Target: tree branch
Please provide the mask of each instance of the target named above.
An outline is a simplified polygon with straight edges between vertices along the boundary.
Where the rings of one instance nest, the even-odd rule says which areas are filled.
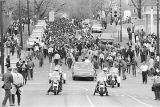
[[[132,3],[134,7],[138,9],[138,7],[134,1],[135,0],[131,0]]]

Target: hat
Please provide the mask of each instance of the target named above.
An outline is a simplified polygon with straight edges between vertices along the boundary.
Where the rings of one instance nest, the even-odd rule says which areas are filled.
[[[105,67],[104,66],[103,71],[107,71],[107,68]]]

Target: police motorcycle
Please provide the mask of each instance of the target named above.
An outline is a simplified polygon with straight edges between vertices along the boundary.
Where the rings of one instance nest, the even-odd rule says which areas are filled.
[[[60,91],[61,93],[62,89],[61,78],[60,80],[61,76],[59,72],[59,68],[57,67],[55,67],[54,71],[50,73],[49,74],[49,82],[51,85],[50,89],[48,91],[48,95],[49,93],[49,92],[53,92],[55,94],[53,95],[57,95]]]
[[[93,95],[95,95],[95,93],[101,94],[99,95],[102,96],[103,96],[105,93],[107,97],[108,95],[109,97],[107,89],[106,77],[105,73],[107,70],[107,68],[104,68],[102,73],[100,74],[98,74],[97,79],[97,85]]]
[[[110,85],[113,89],[116,84],[118,88],[119,86],[120,88],[121,80],[121,79],[119,75],[118,74],[118,68],[112,67],[109,69],[109,71],[107,75],[107,81],[106,81],[108,85]]]

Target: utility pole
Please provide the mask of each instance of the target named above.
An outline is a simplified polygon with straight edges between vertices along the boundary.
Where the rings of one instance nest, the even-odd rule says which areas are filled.
[[[122,0],[120,0],[120,42],[122,42]]]
[[[30,16],[29,13],[30,15],[29,8],[29,0],[27,0],[27,4],[28,16],[28,36],[30,36]]]
[[[4,0],[0,0],[0,25],[1,29],[0,27],[1,35],[1,74],[4,74],[4,43],[3,30],[3,6]]]
[[[157,54],[159,57],[159,0],[157,0]]]
[[[23,50],[23,43],[22,30],[22,26],[21,13],[21,1],[19,0],[19,18],[20,28],[19,26],[20,35],[21,43],[20,44]]]
[[[142,10],[142,0],[139,0],[139,7],[138,16],[141,20],[142,18],[142,12],[141,14]]]
[[[90,15],[90,19],[92,19],[92,4],[91,6],[92,1],[90,0],[89,1],[89,10],[90,14],[88,15]]]

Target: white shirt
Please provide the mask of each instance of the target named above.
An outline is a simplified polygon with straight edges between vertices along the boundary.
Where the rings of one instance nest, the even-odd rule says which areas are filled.
[[[143,71],[147,71],[148,70],[148,66],[146,65],[141,65],[140,69]]]
[[[116,51],[112,52],[112,56],[116,56],[116,52],[114,52]]]
[[[159,56],[157,56],[156,59],[159,63]]]
[[[154,47],[150,47],[150,52],[154,52]]]
[[[53,48],[51,46],[48,50],[48,53],[53,52]]]
[[[149,61],[149,68],[153,68],[154,62],[155,61],[151,58]]]
[[[59,54],[55,54],[54,59],[60,59],[60,55]]]
[[[13,79],[13,84],[18,85],[20,83],[24,84],[23,83],[23,76],[19,73],[12,73]]]
[[[39,46],[35,46],[35,51],[39,51]]]
[[[102,52],[99,56],[100,59],[104,59],[104,54]]]
[[[90,61],[91,60],[87,59],[86,58],[85,63],[90,63]]]

